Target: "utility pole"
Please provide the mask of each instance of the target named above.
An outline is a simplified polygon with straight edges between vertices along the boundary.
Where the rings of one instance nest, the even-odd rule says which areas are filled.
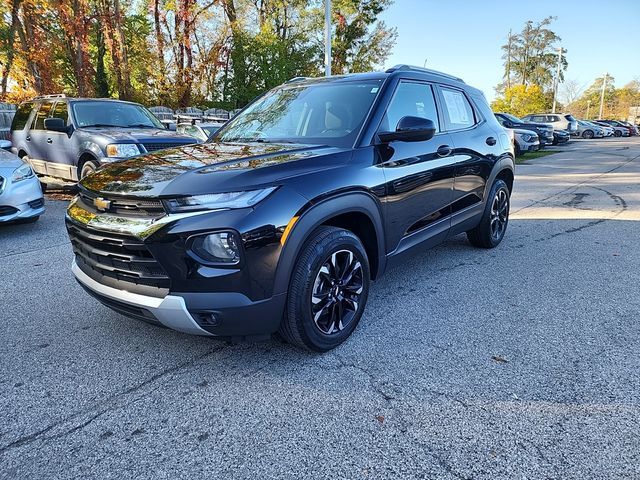
[[[587,107],[586,118],[588,121],[590,117],[589,116],[590,108],[591,104],[591,100],[588,100],[587,103]]]
[[[599,116],[598,118],[601,119],[603,118],[604,101],[606,85],[607,81],[608,73],[605,73],[603,79],[603,80],[600,103]]]
[[[510,29],[508,37],[508,43],[507,64],[507,88],[510,89],[511,87],[510,75],[511,69],[511,60],[512,38],[512,30]]]
[[[561,61],[563,51],[562,47],[558,47],[558,58],[557,69],[554,88],[553,104],[552,109],[552,113],[556,113],[557,93],[560,79]]]
[[[324,61],[325,65],[325,76],[331,76],[331,62],[332,64],[331,52],[331,0],[325,0],[325,29],[324,33],[325,49]]]

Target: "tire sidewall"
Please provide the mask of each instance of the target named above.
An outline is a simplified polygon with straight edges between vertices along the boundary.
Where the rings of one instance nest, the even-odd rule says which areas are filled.
[[[309,248],[313,249],[313,255],[307,257],[304,252],[302,258],[308,261],[299,261],[295,268],[306,272],[305,280],[303,285],[295,285],[293,281],[289,290],[288,313],[296,316],[295,320],[298,325],[303,341],[309,349],[321,352],[332,349],[345,341],[357,327],[365,308],[369,292],[370,276],[370,268],[365,250],[358,238],[350,232],[340,229],[319,243],[313,242],[308,243],[305,249]],[[311,297],[316,277],[320,269],[331,254],[340,250],[350,250],[361,263],[363,271],[363,291],[360,298],[359,307],[354,318],[342,331],[328,335],[321,332],[315,324],[311,311]]]
[[[98,167],[96,163],[92,160],[86,160],[86,161],[82,163],[80,170],[79,179],[80,180],[84,179],[87,176],[93,173],[97,170]],[[85,172],[85,167],[87,171],[87,173],[83,173]]]
[[[509,222],[509,216],[511,203],[510,202],[510,193],[507,185],[503,180],[499,179],[493,183],[486,207],[484,222],[484,227],[487,228],[487,237],[492,247],[494,247],[500,244],[506,233]],[[508,206],[506,223],[503,232],[499,239],[494,239],[491,233],[491,209],[495,198],[499,190],[504,190],[507,195],[507,200]]]

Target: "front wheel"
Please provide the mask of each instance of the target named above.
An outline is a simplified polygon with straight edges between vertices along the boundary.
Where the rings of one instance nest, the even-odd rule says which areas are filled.
[[[616,137],[620,137],[622,136],[622,132],[616,130],[614,133],[615,138]]]
[[[585,130],[582,135],[583,138],[586,139],[592,139],[594,136],[594,132],[590,130]]]
[[[323,352],[335,348],[347,339],[355,329],[363,313],[367,301],[370,281],[370,268],[366,252],[359,238],[349,230],[333,227],[323,226],[312,232],[296,263],[289,288],[286,311],[279,330],[282,337],[290,343],[314,351]]]
[[[484,248],[494,248],[501,242],[505,234],[508,222],[510,203],[510,192],[506,183],[502,179],[497,179],[492,186],[484,212],[479,225],[475,228],[467,232],[468,239],[473,246]]]
[[[82,163],[80,170],[79,180],[83,179],[87,176],[95,172],[98,168],[98,167],[97,163],[91,160],[87,160]]]

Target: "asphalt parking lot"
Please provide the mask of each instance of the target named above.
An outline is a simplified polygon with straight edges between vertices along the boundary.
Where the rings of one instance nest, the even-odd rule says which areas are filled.
[[[65,202],[49,200],[46,213],[36,225],[0,226],[0,479],[89,478],[248,478],[316,478],[595,479],[640,478],[640,156],[640,138],[574,141],[556,154],[518,165],[509,229],[501,247],[491,251],[472,249],[461,235],[393,270],[373,286],[366,313],[352,338],[334,352],[322,355],[302,352],[278,341],[232,345],[216,340],[189,336],[127,319],[99,305],[76,284],[69,269],[72,256],[63,225]]]

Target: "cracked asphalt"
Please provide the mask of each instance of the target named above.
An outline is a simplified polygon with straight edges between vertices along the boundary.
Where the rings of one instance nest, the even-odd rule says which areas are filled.
[[[509,479],[640,479],[640,183],[640,138],[572,142],[559,153],[518,166],[508,234],[499,248],[489,251],[473,249],[461,235],[393,270],[373,286],[364,318],[350,340],[332,353],[318,355],[300,351],[280,342],[229,345],[218,340],[188,336],[131,320],[110,311],[85,294],[74,281],[69,268],[72,256],[63,225],[64,202],[50,200],[46,214],[34,225],[0,226],[0,479],[172,479],[217,478],[374,479],[378,478]]]

